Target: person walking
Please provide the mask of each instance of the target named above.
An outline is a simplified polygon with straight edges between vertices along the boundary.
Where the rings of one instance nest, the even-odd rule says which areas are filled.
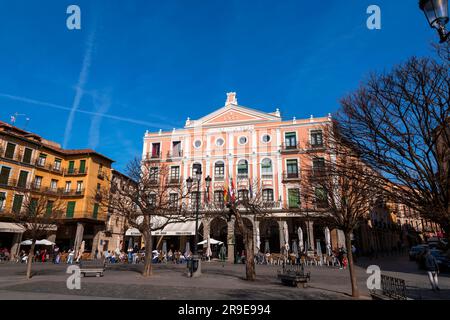
[[[73,261],[75,253],[73,249],[70,249],[69,252],[67,263],[68,264],[73,264]]]
[[[425,265],[433,292],[434,291],[439,291],[440,289],[438,285],[439,266],[435,258],[431,253],[429,249],[427,249],[425,255]]]

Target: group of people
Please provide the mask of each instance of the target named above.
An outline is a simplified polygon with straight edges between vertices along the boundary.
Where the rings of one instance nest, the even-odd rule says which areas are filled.
[[[6,248],[0,248],[0,261],[8,261],[10,258],[10,253],[8,249]]]
[[[180,264],[185,262],[192,257],[192,253],[193,252],[189,251],[184,254],[179,250],[174,250],[174,252],[171,248],[167,253],[161,250],[157,250],[153,251],[152,263],[169,263]]]

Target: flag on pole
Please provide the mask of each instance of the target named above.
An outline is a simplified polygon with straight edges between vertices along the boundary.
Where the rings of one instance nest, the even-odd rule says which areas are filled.
[[[228,202],[228,192],[227,187],[225,184],[223,190],[224,201],[225,203]]]
[[[252,186],[250,183],[249,190],[249,196],[251,200],[253,197],[253,193]]]
[[[232,178],[230,179],[231,181],[230,186],[231,184],[230,194],[230,198],[232,202],[235,202],[236,198],[235,197],[235,188],[234,183]]]

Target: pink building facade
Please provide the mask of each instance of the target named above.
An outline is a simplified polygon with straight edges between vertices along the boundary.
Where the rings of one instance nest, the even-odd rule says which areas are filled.
[[[228,93],[224,106],[198,120],[187,119],[185,127],[167,132],[146,133],[144,137],[143,160],[170,167],[170,179],[183,181],[200,169],[202,173],[201,193],[207,193],[210,201],[223,201],[223,191],[232,177],[238,197],[245,194],[256,181],[258,190],[262,195],[263,200],[271,203],[271,212],[263,217],[247,217],[254,230],[255,251],[280,252],[287,242],[291,248],[295,243],[300,247],[307,245],[315,250],[320,243],[322,252],[329,246],[338,247],[341,241],[338,232],[331,232],[324,226],[314,222],[314,208],[309,208],[302,199],[301,187],[302,169],[322,164],[320,157],[313,161],[308,151],[315,150],[323,150],[323,157],[331,156],[326,151],[323,135],[323,128],[331,123],[330,116],[318,118],[283,120],[278,109],[270,113],[263,112],[238,105],[236,93]],[[227,221],[221,218],[210,219],[202,216],[201,233],[204,238],[208,236],[226,243],[228,258],[233,259],[236,253],[241,252],[243,245],[233,220]],[[193,242],[192,235],[196,232],[185,225],[180,232],[172,225],[171,230],[158,233],[159,238],[164,236],[170,247],[183,250],[187,241]],[[210,187],[206,190],[203,179],[208,176],[212,179]],[[300,203],[304,205],[302,213],[293,213],[290,209],[299,207]]]

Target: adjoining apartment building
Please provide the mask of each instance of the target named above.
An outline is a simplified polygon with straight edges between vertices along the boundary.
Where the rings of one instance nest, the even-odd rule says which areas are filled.
[[[111,165],[114,161],[107,157],[90,149],[72,150],[62,149],[59,144],[47,140],[36,134],[18,128],[0,121],[0,247],[11,248],[12,255],[16,255],[20,242],[28,236],[21,228],[12,222],[11,213],[22,209],[25,194],[30,193],[37,196],[44,194],[50,197],[54,196],[62,199],[65,213],[62,223],[58,228],[49,232],[48,239],[55,242],[63,250],[80,247],[81,241],[85,241],[85,251],[94,251],[98,245],[101,231],[105,229],[105,222],[108,218],[107,209],[95,200],[97,190],[108,188],[111,175]]]
[[[198,171],[202,171],[202,180],[200,202],[200,213],[207,212],[207,201],[218,203],[224,202],[224,191],[228,187],[230,180],[234,181],[238,198],[248,196],[255,180],[264,202],[272,204],[265,216],[246,216],[246,221],[253,229],[255,251],[281,252],[281,248],[287,243],[292,246],[292,241],[303,242],[313,250],[319,248],[325,253],[328,247],[334,249],[344,246],[344,234],[339,230],[330,230],[319,218],[320,200],[309,206],[301,191],[302,180],[307,177],[301,173],[311,169],[320,171],[326,161],[334,161],[333,156],[326,147],[323,130],[332,122],[331,115],[317,118],[283,120],[278,109],[268,113],[238,105],[236,93],[228,93],[225,106],[197,120],[187,119],[184,128],[165,132],[145,132],[142,159],[151,165],[150,174],[158,175],[158,168],[169,167],[170,180],[180,184],[189,177],[194,177]],[[353,240],[363,253],[373,248],[379,250],[396,246],[399,241],[403,241],[401,221],[395,215],[391,207],[382,206],[368,216],[361,224],[361,228],[354,233]],[[209,236],[226,244],[228,256],[228,260],[233,260],[236,253],[244,249],[243,243],[234,219],[229,220],[219,217],[211,218],[203,213],[199,229],[200,235],[205,239]],[[165,241],[165,247],[183,250],[187,242],[193,245],[195,230],[195,222],[171,224],[156,233],[153,243],[160,248]],[[194,210],[197,195],[193,193],[189,201],[190,209]],[[212,178],[208,190],[204,181],[206,177]]]

